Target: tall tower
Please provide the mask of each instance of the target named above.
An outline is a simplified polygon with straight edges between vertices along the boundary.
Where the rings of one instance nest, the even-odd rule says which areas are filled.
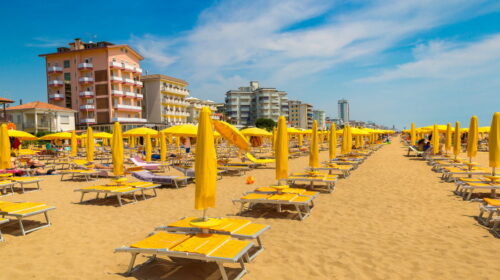
[[[349,102],[345,99],[340,99],[338,102],[338,118],[345,124],[349,123]]]

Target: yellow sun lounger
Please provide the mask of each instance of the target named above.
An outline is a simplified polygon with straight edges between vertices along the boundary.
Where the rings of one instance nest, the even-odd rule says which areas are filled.
[[[314,198],[319,195],[319,192],[313,191],[307,191],[306,189],[300,188],[292,188],[288,187],[281,189],[278,191],[275,187],[271,186],[265,186],[267,187],[262,187],[256,188],[254,192],[261,193],[273,194],[280,193],[287,193],[296,194],[304,196],[309,196]]]
[[[251,239],[256,241],[249,255],[250,260],[254,259],[259,254],[264,250],[260,238],[261,235],[270,228],[270,226],[261,224],[253,223],[249,220],[244,219],[226,218],[220,218],[220,223],[214,226],[207,228],[209,234],[210,233],[228,235],[235,238],[243,240],[247,240]],[[171,232],[194,234],[202,232],[201,228],[191,225],[191,222],[200,218],[194,217],[186,217],[165,226],[158,227],[154,230],[159,230]]]
[[[91,178],[97,178],[100,171],[98,170],[77,169],[76,169],[71,169],[73,170],[65,170],[61,172],[61,181],[64,181],[64,176],[67,175],[71,175],[71,178],[68,180],[74,180],[75,178],[79,178],[83,177],[87,182],[93,179]]]
[[[47,212],[56,208],[42,203],[20,202],[6,202],[0,201],[0,217],[12,217],[17,219],[23,236],[28,233],[51,225]],[[46,223],[34,228],[28,229],[30,230],[25,230],[23,223],[23,219],[32,216],[39,214],[44,214],[46,221]]]
[[[161,185],[147,182],[136,182],[120,185],[107,185],[91,186],[78,189],[74,190],[76,192],[81,192],[81,196],[80,203],[83,203],[85,194],[90,193],[96,193],[96,197],[91,200],[95,200],[99,199],[99,195],[103,192],[105,196],[104,199],[105,199],[109,196],[116,196],[119,206],[123,206],[122,196],[129,195],[133,195],[133,202],[129,203],[136,203],[137,201],[136,193],[138,192],[142,193],[143,199],[147,199],[146,198],[144,190],[153,190],[155,198],[157,195],[155,188],[159,187]]]
[[[4,218],[0,218],[0,225],[5,223],[9,222],[9,220]],[[0,232],[0,242],[4,241],[1,231]]]
[[[450,167],[443,167],[442,179],[447,182],[451,182],[453,178],[454,179],[457,180],[460,178],[455,178],[452,176],[457,175],[466,175],[470,177],[475,176],[488,175],[492,172],[487,169],[479,167],[473,167],[470,171],[468,168]]]
[[[240,210],[238,214],[242,214],[243,212],[252,210],[253,207],[260,204],[265,205],[276,205],[278,212],[281,212],[281,206],[285,205],[289,205],[294,207],[301,221],[309,216],[314,205],[313,201],[314,197],[310,196],[304,196],[296,194],[291,193],[277,194],[255,193],[248,193],[239,199],[233,200],[233,203],[241,203]]]
[[[302,182],[309,183],[309,187],[314,190],[320,189],[325,191],[331,194],[335,189],[335,184],[337,180],[338,175],[333,175],[316,172],[307,172],[303,173],[292,173],[289,177],[285,179],[287,183],[293,185],[297,182]],[[315,183],[323,183],[323,185],[315,185]]]
[[[265,165],[276,162],[275,161],[275,159],[259,159],[255,158],[252,154],[248,153],[246,153],[245,156],[252,162],[259,165]]]
[[[480,209],[480,213],[478,217],[479,222],[483,224],[484,225],[490,225],[491,222],[494,214],[500,215],[500,199],[488,198],[484,198],[483,203],[479,208]],[[488,215],[487,218],[483,218],[485,213],[489,214]]]
[[[10,180],[1,180],[0,183],[0,196],[8,195],[8,192],[7,192],[10,188],[11,194],[14,194],[14,188],[13,188],[15,184],[16,183]]]
[[[306,169],[310,171],[328,171],[329,175],[337,175],[332,173],[334,172],[332,171],[338,171],[342,172],[338,175],[341,175],[343,179],[344,178],[348,177],[350,175],[350,171],[354,169],[354,165],[342,165],[334,163],[328,163],[324,165],[325,166],[315,168],[307,167]]]
[[[147,263],[155,260],[156,256],[166,256],[172,258],[181,258],[190,260],[210,262],[215,262],[218,266],[222,279],[227,280],[229,279],[224,267],[224,263],[239,263],[241,269],[234,279],[240,279],[247,271],[244,263],[249,261],[248,252],[253,246],[251,242],[247,241],[231,239],[230,235],[208,234],[184,234],[170,233],[161,231],[153,234],[146,238],[129,246],[125,246],[115,249],[115,252],[126,252],[132,255],[127,272],[129,275],[134,269],[134,264],[138,254],[147,254],[152,256]]]
[[[36,188],[34,190],[30,190],[33,191],[40,190],[40,186],[39,182],[40,182],[43,180],[37,177],[11,177],[8,179],[16,183],[18,183],[21,187],[22,194],[23,193],[25,193],[25,185],[34,184],[36,184]]]

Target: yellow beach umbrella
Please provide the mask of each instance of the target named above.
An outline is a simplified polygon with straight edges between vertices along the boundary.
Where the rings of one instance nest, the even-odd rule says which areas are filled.
[[[67,139],[71,139],[71,133],[67,132],[60,132],[58,133],[48,134],[41,137],[39,138],[42,140],[56,140]]]
[[[468,135],[467,140],[467,155],[469,159],[471,163],[473,157],[477,156],[478,142],[478,121],[477,116],[472,116],[470,122]]]
[[[87,127],[87,145],[86,149],[87,155],[86,154],[87,160],[87,161],[91,162],[94,161],[94,143],[93,132],[91,127]]]
[[[135,148],[136,145],[135,136],[129,136],[129,147],[131,148]]]
[[[303,146],[303,134],[297,134],[298,138],[298,146],[301,147]]]
[[[76,157],[77,155],[77,139],[76,132],[74,131],[72,131],[71,136],[71,155],[72,157]]]
[[[243,135],[248,136],[267,137],[271,137],[272,135],[272,133],[271,133],[266,130],[260,128],[254,127],[250,128],[243,129],[240,131]]]
[[[410,142],[411,140],[410,144],[413,146],[417,145],[416,144],[416,134],[415,125],[412,121],[411,125],[410,134]]]
[[[8,136],[11,137],[17,138],[21,140],[34,140],[38,139],[37,137],[27,132],[18,130],[10,129],[8,131]]]
[[[341,153],[344,155],[348,153],[348,142],[349,144],[348,137],[348,129],[346,124],[342,130],[342,138]]]
[[[329,157],[330,161],[336,158],[336,148],[337,140],[336,131],[336,127],[335,123],[332,123],[330,128],[329,139]]]
[[[10,148],[11,150],[7,126],[6,124],[1,124],[0,131],[0,169],[6,169],[11,167],[11,153]]]
[[[275,149],[276,142],[277,132],[277,128],[275,127],[273,127],[272,138],[272,148],[274,152]]]
[[[347,149],[348,153],[351,153],[352,151],[352,129],[348,124],[347,129],[348,136],[347,139],[347,144],[348,142]]]
[[[151,134],[146,134],[145,137],[145,151],[146,161],[152,161],[152,147],[151,138]]]
[[[447,127],[445,141],[445,150],[447,154],[449,150],[450,152],[452,148],[452,131],[453,129],[450,123],[447,123]]]
[[[453,137],[454,141],[453,146],[453,152],[455,156],[455,158],[456,160],[461,151],[461,137],[460,126],[460,122],[457,121],[455,125],[454,135]]]
[[[160,161],[165,162],[167,158],[167,147],[166,138],[166,134],[162,132],[160,132]]]
[[[122,134],[121,125],[117,122],[115,122],[114,125],[111,143],[112,156],[113,166],[113,172],[115,176],[120,176],[124,175],[124,151],[123,138]]]
[[[149,135],[154,136],[158,135],[158,131],[155,130],[150,128],[144,127],[141,127],[137,128],[131,129],[123,133],[123,136],[144,136]]]
[[[195,159],[195,182],[196,186],[195,195],[195,209],[204,211],[203,214],[204,219],[206,219],[206,210],[210,207],[215,207],[216,189],[217,165],[216,152],[214,144],[214,134],[212,125],[211,112],[208,107],[202,107],[199,119],[197,138],[197,149]]]
[[[319,140],[317,128],[317,122],[315,119],[313,122],[312,135],[312,137],[310,145],[309,158],[309,167],[314,168],[318,168],[319,166]]]
[[[170,127],[162,130],[161,132],[163,132],[170,135],[180,136],[189,137],[197,137],[198,130],[198,126],[191,124],[185,124],[183,125],[179,125]]]
[[[276,167],[276,171],[275,175],[279,185],[280,180],[288,178],[288,134],[287,129],[286,120],[284,116],[280,116],[278,120],[278,124],[276,140],[275,149]]]
[[[495,175],[495,168],[500,166],[500,112],[496,112],[493,116],[490,128],[489,135],[489,166],[492,167],[492,174]]]
[[[433,154],[435,155],[439,153],[439,138],[440,138],[438,126],[436,125],[434,125],[432,136]]]
[[[250,148],[250,144],[245,136],[237,129],[232,125],[226,122],[222,121],[215,120],[214,119],[213,124],[218,133],[225,139],[240,149],[244,151],[248,151]]]

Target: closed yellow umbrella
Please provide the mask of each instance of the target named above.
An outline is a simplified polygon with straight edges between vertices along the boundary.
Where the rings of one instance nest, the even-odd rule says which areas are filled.
[[[198,127],[197,140],[197,146],[195,160],[195,182],[196,186],[195,195],[195,209],[204,211],[203,214],[204,219],[206,219],[206,210],[210,207],[215,207],[216,189],[217,166],[216,153],[214,143],[214,135],[211,117],[210,118],[211,112],[208,107],[202,107],[200,114]]]
[[[136,144],[135,145],[136,140],[135,142],[135,136],[129,136],[129,141],[130,139],[129,143],[130,141],[129,146],[131,148],[135,148]]]
[[[298,134],[298,146],[301,147],[303,146],[303,134]]]
[[[348,124],[347,129],[347,134],[348,132],[347,142],[348,144],[347,149],[348,153],[351,153],[352,151],[352,129]]]
[[[461,151],[461,137],[460,126],[460,122],[457,121],[455,125],[454,138],[453,136],[454,141],[453,146],[453,152],[455,156],[455,158],[456,160]]]
[[[449,150],[450,152],[452,148],[452,127],[450,123],[447,123],[447,127],[445,141],[445,149],[447,155]]]
[[[345,125],[342,131],[342,138],[341,153],[344,155],[348,153],[348,143],[349,143],[348,139],[349,133],[348,134],[348,129],[347,125]]]
[[[94,161],[94,143],[93,132],[91,127],[87,127],[87,145],[86,149],[87,155],[87,161],[91,162]]]
[[[413,146],[417,145],[416,144],[416,134],[415,125],[412,121],[411,125],[410,134],[410,144]]]
[[[112,151],[113,170],[114,176],[124,176],[124,152],[123,137],[122,133],[121,126],[118,122],[115,122],[113,130],[111,147]]]
[[[472,158],[476,156],[477,155],[478,143],[478,121],[477,116],[472,116],[470,122],[468,135],[467,140],[467,155],[469,158],[470,162],[472,162]]]
[[[250,149],[250,144],[247,139],[240,131],[230,124],[226,122],[222,121],[214,120],[213,123],[215,128],[220,135],[229,142],[237,147],[242,150],[247,151]]]
[[[440,138],[438,126],[436,125],[434,125],[432,137],[433,153],[435,155],[439,153],[439,138]]]
[[[318,168],[319,166],[319,140],[317,128],[317,122],[315,119],[313,122],[312,135],[312,137],[310,145],[309,158],[309,167],[314,168]]]
[[[77,155],[77,139],[76,132],[74,131],[72,131],[71,136],[71,155],[72,157],[76,157]]]
[[[355,137],[355,147],[359,149],[360,148],[362,147],[362,136],[358,135],[356,136]]]
[[[330,128],[329,139],[329,157],[330,161],[336,158],[336,146],[337,142],[336,129],[336,125],[333,123],[332,123]]]
[[[489,166],[492,167],[492,175],[495,175],[495,168],[500,166],[500,112],[496,112],[493,116],[489,132]]]
[[[278,180],[279,185],[280,180],[288,178],[288,134],[287,129],[286,120],[284,116],[280,116],[278,120],[278,125],[276,137],[275,151],[276,165],[276,180]]]
[[[151,134],[146,134],[145,139],[145,149],[146,161],[152,161],[152,147],[151,138]]]
[[[273,127],[272,138],[272,148],[274,152],[275,149],[276,140],[277,134],[277,128],[275,127]]]
[[[6,169],[11,167],[11,153],[10,148],[11,150],[7,126],[6,124],[2,124],[0,130],[0,169]]]
[[[167,158],[167,147],[166,138],[166,134],[162,132],[160,132],[160,161],[165,162]]]

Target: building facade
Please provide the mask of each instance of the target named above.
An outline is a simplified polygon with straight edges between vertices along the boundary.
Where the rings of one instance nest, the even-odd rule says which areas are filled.
[[[188,97],[190,98],[186,98],[186,100],[189,104],[188,109],[188,123],[194,124],[198,124],[200,113],[202,107],[209,107],[212,112],[211,118],[215,120],[219,120],[221,119],[220,114],[216,112],[217,108],[214,101],[208,100],[203,100],[193,97]]]
[[[288,118],[289,109],[287,93],[283,91],[279,91],[275,88],[262,88],[257,81],[251,81],[249,87],[241,87],[237,90],[231,90],[226,92],[225,106],[226,116],[229,122],[236,125],[245,126],[254,125],[256,120],[260,118],[273,119],[271,120],[277,121],[280,115]]]
[[[297,100],[292,100],[288,102],[289,106],[289,123],[292,127],[306,129],[311,129],[313,121],[313,106],[307,103],[302,102]]]
[[[326,128],[326,116],[325,111],[321,110],[313,110],[313,120],[316,120],[318,124],[318,129],[325,130]]]
[[[142,118],[142,98],[141,89],[143,85],[140,79],[142,72],[140,62],[143,58],[140,54],[127,45],[117,45],[107,42],[86,43],[77,38],[67,47],[59,47],[55,53],[39,55],[46,60],[47,92],[49,103],[58,106],[76,110],[76,125],[80,127],[90,125],[110,124],[116,121],[132,124],[137,123],[145,123],[146,119]]]
[[[344,124],[348,124],[349,122],[350,116],[349,102],[345,99],[340,99],[338,102],[338,117],[342,122]]]
[[[144,84],[143,93],[145,99],[144,102],[144,113],[149,123],[164,124],[171,126],[189,123],[188,119],[189,115],[188,108],[191,104],[186,100],[189,96],[188,83],[184,80],[160,74],[155,74],[153,75],[146,75],[141,78]]]
[[[13,106],[6,109],[9,119],[16,125],[16,129],[35,134],[42,131],[53,132],[70,131],[75,130],[75,115],[76,111],[65,107],[62,107],[38,101],[37,101],[15,106]]]

